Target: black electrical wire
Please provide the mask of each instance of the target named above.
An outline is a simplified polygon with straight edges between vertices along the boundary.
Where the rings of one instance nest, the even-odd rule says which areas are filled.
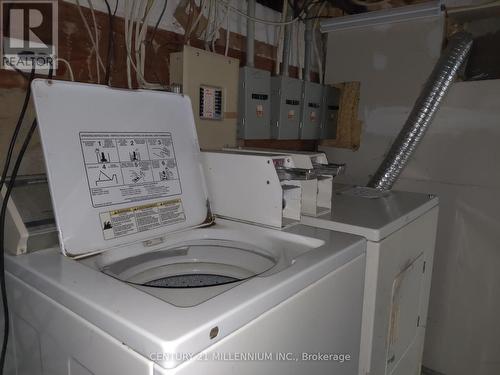
[[[5,222],[6,216],[7,204],[9,199],[24,155],[37,125],[37,121],[35,118],[26,136],[13,168],[10,180],[7,186],[6,192],[3,198],[0,214],[0,252],[1,250],[0,259],[0,291],[2,299],[4,319],[4,335],[2,343],[2,348],[0,356],[0,374],[3,374],[6,356],[9,333],[9,313],[5,278],[4,247]]]
[[[111,8],[109,4],[108,0],[104,0],[107,8],[109,20],[108,31],[108,35],[107,58],[107,63],[104,83],[109,84],[111,71],[111,66],[113,58],[114,43],[113,32],[113,22],[114,14],[111,13]],[[116,6],[117,8],[118,0]],[[115,10],[116,13],[116,8]]]
[[[306,18],[302,15],[307,13],[307,9],[312,5],[317,4],[319,5],[328,1],[329,0],[314,0],[304,1],[304,2],[301,7],[299,7],[296,1],[288,0],[288,5],[292,8],[293,12],[293,18],[297,18],[302,21],[306,20],[307,19],[312,19],[310,18]]]
[[[165,0],[162,10],[158,19],[156,23],[150,38],[148,42],[148,44],[151,44],[153,42],[155,34],[165,13],[167,6],[168,0]]]
[[[0,374],[3,374],[4,370],[10,327],[9,323],[10,321],[6,287],[5,272],[5,248],[4,244],[5,236],[5,224],[7,205],[13,188],[14,188],[17,175],[25,153],[37,126],[37,121],[35,117],[32,123],[31,127],[26,135],[14,165],[9,182],[8,181],[6,192],[3,198],[0,213],[0,292],[3,306],[4,324],[4,333],[0,355]],[[53,75],[53,69],[51,65],[49,72],[48,77],[50,80]]]
[[[13,69],[27,80],[29,79],[29,76],[26,74],[21,70],[15,66],[11,64],[8,60],[5,60],[5,63],[11,67]]]
[[[11,160],[15,144],[20,130],[22,126],[25,115],[29,102],[31,95],[31,81],[33,80],[35,73],[35,66],[32,67],[31,73],[28,79],[28,84],[23,104],[16,126],[12,135],[8,150],[6,156],[3,169],[0,180],[0,190],[1,190],[6,179],[10,165]]]
[[[319,19],[330,19],[333,17],[327,16],[312,16],[310,17],[305,17],[300,19],[303,21]]]
[[[323,1],[318,1],[314,0],[304,1],[301,7],[299,7],[298,2],[297,0],[291,1],[293,0],[288,0],[288,5],[292,8],[293,12],[293,18],[299,18],[300,20],[301,15],[308,7],[314,3],[320,3]],[[327,0],[322,0],[325,1]]]
[[[152,44],[153,41],[158,28],[165,13],[167,7],[168,1],[169,0],[165,0],[162,10],[153,30],[151,36],[146,43],[149,45]],[[153,74],[154,74],[157,81],[161,83],[161,80],[155,69],[153,67]]]
[[[297,1],[293,0],[287,0],[288,4],[293,9],[294,18],[298,18],[299,20],[304,21],[314,19],[329,18],[331,17],[319,16],[313,16],[309,17],[303,15],[310,6],[316,4],[320,5],[324,3],[330,3],[331,6],[340,9],[348,14],[352,14],[363,13],[367,11],[367,7],[362,5],[355,4],[350,0],[314,0],[304,1],[299,8]]]

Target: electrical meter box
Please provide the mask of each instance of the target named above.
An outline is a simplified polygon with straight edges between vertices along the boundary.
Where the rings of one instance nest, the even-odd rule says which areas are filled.
[[[300,115],[302,99],[302,80],[297,79],[284,76],[276,76],[271,78],[271,134],[273,139],[299,139]]]
[[[318,139],[320,135],[321,123],[322,119],[321,118],[323,103],[323,85],[314,82],[304,81],[303,86],[303,96],[301,116],[300,139]]]
[[[322,118],[320,134],[320,139],[335,139],[337,136],[337,121],[339,109],[340,97],[340,90],[337,88],[329,85],[325,85],[323,89],[324,95],[323,95]]]
[[[183,51],[170,54],[170,84],[176,84],[182,86],[182,93],[190,97],[200,146],[203,149],[215,149],[232,145],[236,145],[237,120],[239,60],[189,46],[184,46]]]
[[[243,139],[271,139],[270,121],[271,99],[271,93],[270,72],[249,67],[241,67],[239,75],[238,119],[238,138]]]

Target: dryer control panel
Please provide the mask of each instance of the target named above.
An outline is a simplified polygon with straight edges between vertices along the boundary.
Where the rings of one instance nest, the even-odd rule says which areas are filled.
[[[282,228],[299,221],[301,217],[301,191],[302,181],[316,178],[312,169],[300,169],[295,167],[293,160],[289,155],[261,154],[250,154],[246,152],[212,151],[202,152],[202,158],[209,196],[210,207],[213,213],[219,216],[278,228]]]
[[[309,176],[315,176],[316,180],[312,180],[306,176],[297,179],[301,180],[302,196],[301,210],[303,215],[312,216],[318,216],[326,213],[330,211],[332,206],[332,196],[333,178],[338,175],[343,174],[345,169],[345,164],[335,164],[329,163],[325,153],[321,152],[295,151],[287,150],[256,148],[225,148],[224,150],[238,153],[261,154],[284,155],[292,160],[294,165],[295,170],[301,169],[312,171]],[[286,173],[280,165],[277,165],[278,173]]]

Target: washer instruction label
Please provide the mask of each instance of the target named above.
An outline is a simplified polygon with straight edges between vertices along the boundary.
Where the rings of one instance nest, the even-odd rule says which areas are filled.
[[[180,222],[185,221],[185,213],[184,213],[181,199],[167,200],[169,201],[160,202],[100,213],[100,218],[104,239],[108,240],[140,232],[151,230],[159,227],[168,226]]]
[[[182,193],[172,135],[168,132],[147,132],[141,133],[107,132],[82,132],[79,134],[90,194],[93,207],[100,207],[178,195]]]

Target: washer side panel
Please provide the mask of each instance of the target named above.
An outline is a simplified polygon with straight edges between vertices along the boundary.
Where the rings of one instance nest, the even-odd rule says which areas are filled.
[[[202,360],[193,359],[172,370],[165,370],[155,365],[155,375],[168,375],[223,374],[253,375],[259,373],[297,375],[311,374],[320,375],[345,375],[358,373],[358,366],[365,265],[365,255],[361,255],[342,267],[331,273],[267,312],[258,318],[201,353]],[[302,353],[326,353],[349,354],[352,360],[341,363],[333,361],[303,360]],[[265,354],[271,353],[273,360],[258,358],[252,361],[232,361],[228,358],[244,353]],[[294,353],[298,360],[277,359],[278,354]]]
[[[64,375],[75,374],[79,375],[108,374],[135,375],[151,375],[153,371],[152,362],[137,353],[72,312],[7,272],[7,277],[11,315],[11,325],[13,332],[11,344],[15,349],[15,364],[17,375],[31,375],[36,374]]]

